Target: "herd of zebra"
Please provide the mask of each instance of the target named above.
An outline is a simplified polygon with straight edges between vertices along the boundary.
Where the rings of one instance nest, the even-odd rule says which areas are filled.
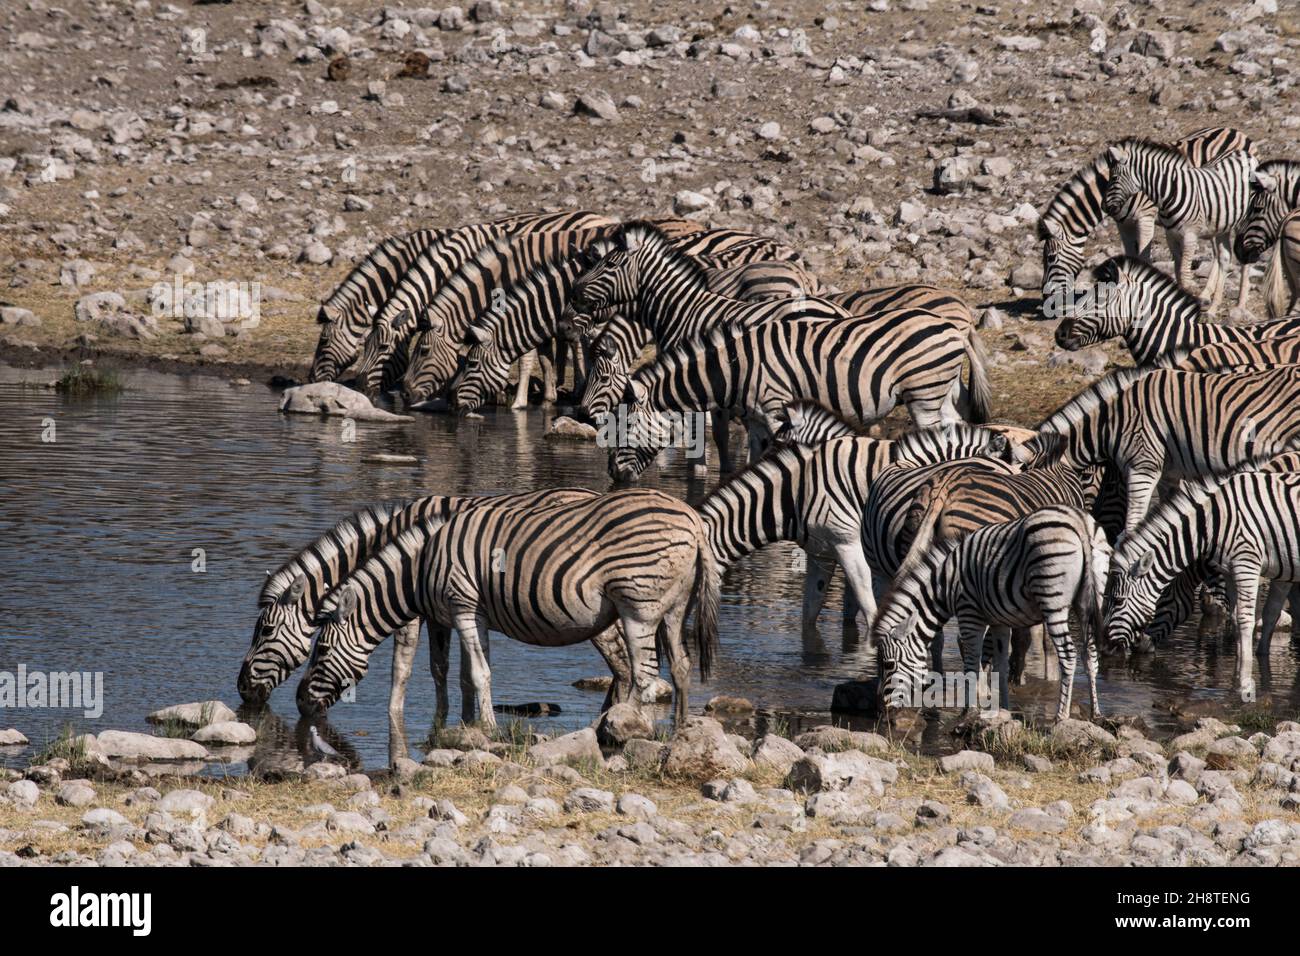
[[[653,700],[661,655],[673,679],[676,719],[687,716],[691,664],[706,678],[718,652],[719,579],[730,565],[774,541],[794,542],[807,553],[802,627],[814,631],[833,571],[845,571],[845,625],[870,632],[889,703],[907,700],[940,670],[944,622],[956,617],[964,671],[999,675],[1003,706],[1036,631],[1049,637],[1061,675],[1057,717],[1069,715],[1076,654],[1068,620],[1077,618],[1095,715],[1098,650],[1153,651],[1206,600],[1232,607],[1240,695],[1254,695],[1251,661],[1261,577],[1270,583],[1257,650],[1264,654],[1292,585],[1300,583],[1300,322],[1285,316],[1300,280],[1300,161],[1257,162],[1253,143],[1237,130],[1212,128],[1170,146],[1132,138],[1112,145],[1062,187],[1041,216],[1044,304],[1065,302],[1055,340],[1067,350],[1122,337],[1137,367],[1105,374],[1032,429],[991,422],[991,391],[975,315],[959,294],[922,283],[844,293],[819,281],[793,249],[773,239],[678,219],[615,221],[590,212],[528,215],[452,229],[422,230],[380,243],[321,306],[312,380],[348,380],[374,398],[398,389],[411,407],[439,402],[466,414],[497,400],[518,364],[514,407],[526,406],[532,364],[541,363],[545,401],[554,402],[572,356],[575,417],[598,421],[630,409],[633,425],[609,451],[611,477],[632,482],[665,448],[667,416],[711,414],[722,469],[733,473],[696,508],[656,490],[563,488],[495,496],[433,496],[375,504],[345,518],[268,577],[238,687],[244,700],[258,703],[306,662],[296,701],[304,716],[321,715],[364,675],[375,647],[394,635],[389,754],[406,756],[401,710],[422,621],[429,632],[438,721],[447,719],[450,635],[460,638],[462,718],[494,722],[487,637],[490,628],[537,647],[594,642],[614,676],[605,704]],[[1270,320],[1249,325],[1212,322],[1232,255],[1249,264],[1272,246],[1267,284],[1291,284],[1290,297],[1269,292]],[[1080,283],[1086,240],[1108,214],[1118,222],[1126,254],[1108,259]],[[1155,222],[1164,226],[1178,274],[1170,277],[1148,262]],[[894,439],[869,436],[866,429],[901,404],[914,428]],[[749,433],[749,464],[733,465],[727,438],[733,415]],[[1194,290],[1193,255],[1202,236],[1214,247],[1205,288]]]

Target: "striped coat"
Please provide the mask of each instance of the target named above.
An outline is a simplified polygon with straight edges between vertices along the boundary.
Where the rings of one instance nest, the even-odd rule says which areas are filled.
[[[1216,344],[1243,343],[1300,332],[1300,319],[1235,326],[1201,321],[1199,300],[1154,266],[1133,258],[1115,257],[1100,265],[1094,273],[1099,293],[1093,307],[1065,317],[1055,332],[1056,343],[1067,350],[1078,350],[1118,336],[1123,338],[1137,366],[1170,365],[1176,352]]]
[[[566,646],[592,639],[621,622],[639,701],[653,693],[640,667],[640,650],[647,638],[662,641],[674,682],[677,720],[686,720],[690,663],[683,645],[684,621],[692,605],[698,608],[695,633],[696,658],[706,679],[717,647],[718,578],[704,525],[694,509],[660,492],[635,490],[548,508],[480,507],[453,515],[437,530],[423,524],[410,529],[362,565],[328,601],[321,614],[322,632],[297,696],[300,711],[311,716],[329,708],[347,686],[364,676],[371,652],[398,623],[424,615],[458,631],[471,660],[471,672],[485,721],[492,723],[490,676],[480,642],[490,627],[523,642],[541,646]]]
[[[1235,600],[1238,690],[1243,701],[1254,700],[1255,689],[1251,661],[1260,577],[1292,585],[1300,583],[1300,474],[1247,471],[1213,482],[1191,483],[1164,502],[1136,532],[1126,537],[1115,552],[1107,600],[1106,630],[1111,643],[1131,647],[1153,614],[1157,601],[1181,572],[1199,561],[1228,577]],[[1265,611],[1264,633],[1269,636],[1291,588],[1273,587]]]
[[[1285,367],[1276,370],[1241,374],[1198,373],[1166,369],[1122,370],[1105,377],[1078,394],[1039,426],[1039,437],[1016,451],[1021,460],[1052,461],[1058,456],[1075,467],[1110,464],[1116,468],[1125,485],[1127,532],[1136,528],[1147,511],[1159,480],[1195,478],[1223,473],[1253,459],[1281,452],[1300,436],[1300,367]]]
[[[926,650],[931,638],[952,615],[958,618],[963,664],[969,675],[979,671],[985,635],[990,625],[1027,628],[1044,622],[1055,647],[1060,671],[1057,719],[1069,716],[1076,653],[1069,631],[1069,615],[1073,609],[1083,628],[1093,716],[1101,713],[1096,690],[1097,642],[1110,548],[1095,521],[1078,509],[1054,504],[1018,519],[982,528],[952,547],[930,548],[896,580],[883,599],[873,636],[881,651],[883,687],[894,703],[907,702],[925,680]],[[1002,665],[1003,707],[1006,703],[1007,673]]]

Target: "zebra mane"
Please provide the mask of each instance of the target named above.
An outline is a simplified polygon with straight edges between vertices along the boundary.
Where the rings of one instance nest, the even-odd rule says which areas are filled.
[[[889,622],[890,630],[911,616],[910,611],[905,618],[893,621],[889,619],[900,613],[905,603],[920,607],[922,590],[928,581],[933,580],[937,572],[952,552],[952,547],[941,542],[937,542],[929,548],[914,557],[912,563],[899,569],[878,603],[876,619],[880,627]],[[881,632],[884,637],[889,637],[888,632]]]
[[[741,469],[724,476],[721,482],[705,499],[698,508],[703,513],[711,501],[720,500],[720,496],[729,488],[735,485],[744,483],[748,476],[758,473],[768,471],[783,464],[793,465],[811,456],[818,446],[791,443],[770,448],[761,456]]]
[[[1221,476],[1207,476],[1182,482],[1179,488],[1161,500],[1158,505],[1149,512],[1138,527],[1132,533],[1122,534],[1113,551],[1112,567],[1122,571],[1127,569],[1136,556],[1153,549],[1164,527],[1177,515],[1189,513],[1213,496],[1225,482],[1239,472],[1234,472]]]
[[[1264,173],[1277,178],[1279,182],[1279,190],[1282,195],[1293,200],[1300,198],[1300,161],[1287,159],[1277,159],[1259,163],[1255,173]]]
[[[1188,165],[1190,162],[1185,154],[1175,146],[1162,142],[1143,137],[1126,137],[1114,145],[1123,147],[1132,153],[1136,152],[1153,153],[1158,156],[1169,160],[1179,165]]]
[[[485,330],[494,330],[501,324],[510,307],[520,307],[533,320],[531,294],[537,288],[548,284],[551,278],[559,274],[565,269],[577,264],[575,260],[589,252],[602,255],[612,247],[608,240],[596,240],[583,251],[574,256],[554,260],[539,262],[505,289],[505,308],[491,308],[471,321],[470,327]]]
[[[1107,151],[1103,152],[1069,178],[1049,201],[1038,221],[1037,228],[1038,238],[1045,241],[1054,238],[1047,230],[1047,222],[1054,222],[1064,229],[1073,223],[1073,217],[1069,214],[1072,203],[1092,191],[1092,183],[1103,190],[1110,177],[1110,163]],[[1077,240],[1087,238],[1088,231],[1073,230],[1067,234]]]
[[[708,276],[706,268],[699,261],[675,248],[671,240],[658,225],[649,220],[630,220],[619,226],[610,237],[615,247],[624,247],[628,236],[639,238],[643,242],[653,245],[658,255],[668,262],[670,266],[681,273],[693,284],[705,286]]]
[[[1135,382],[1152,370],[1139,368],[1121,368],[1106,374],[1074,396],[1042,422],[1036,430],[1041,433],[1048,432],[1059,434],[1072,429],[1076,423],[1101,407],[1113,401]]]
[[[390,558],[396,555],[414,555],[420,550],[440,525],[432,526],[422,523],[417,523],[404,531],[382,548],[369,555],[366,561],[337,583],[322,600],[315,614],[315,623],[322,623],[333,615],[343,594],[354,581],[364,575],[375,575],[374,569],[385,565]]]
[[[353,513],[337,522],[334,526],[302,549],[267,578],[259,594],[258,607],[267,606],[279,598],[298,576],[329,563],[338,555],[349,549],[349,541],[360,537],[363,523],[369,520],[381,528],[397,511],[411,503],[406,498],[370,506]]]
[[[784,410],[785,425],[777,437],[782,441],[788,443],[815,446],[837,437],[859,437],[864,434],[859,428],[834,411],[814,401],[801,400],[788,404]]]
[[[981,442],[986,446],[998,438],[1006,438],[1000,432],[986,427],[965,422],[954,422],[947,424],[909,431],[894,441],[890,449],[890,462],[905,461],[912,462],[920,466],[939,463],[952,457],[968,447],[973,450],[966,452],[966,456],[978,454],[973,449]]]
[[[1119,255],[1108,259],[1093,269],[1094,282],[1118,283],[1123,275],[1135,283],[1153,285],[1162,299],[1176,299],[1181,307],[1199,310],[1199,301],[1195,295],[1182,287],[1174,277],[1164,272],[1152,263],[1133,256]]]

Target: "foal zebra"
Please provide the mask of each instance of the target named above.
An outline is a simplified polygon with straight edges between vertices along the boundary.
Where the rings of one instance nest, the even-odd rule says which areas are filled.
[[[703,679],[707,679],[717,648],[718,577],[706,530],[694,508],[660,492],[633,490],[543,509],[484,506],[452,515],[439,529],[417,524],[368,560],[327,600],[319,616],[322,631],[308,669],[298,689],[297,702],[303,715],[319,714],[336,702],[344,689],[365,675],[370,654],[389,632],[414,617],[425,616],[457,630],[471,661],[471,673],[485,722],[493,723],[489,669],[479,641],[491,627],[523,642],[541,646],[566,646],[589,640],[621,622],[638,701],[647,701],[654,690],[639,666],[642,644],[657,637],[665,650],[675,688],[675,716],[680,723],[687,717],[690,662],[683,645],[685,618],[696,605],[695,652]]]
[[[1106,215],[1103,204],[1110,177],[1109,153],[1102,153],[1065,183],[1044,209],[1038,224],[1038,237],[1043,243],[1043,270],[1042,295],[1045,303],[1073,292],[1075,278],[1083,268],[1085,242]],[[1208,128],[1196,131],[1173,144],[1193,165],[1202,166],[1229,152],[1251,148],[1251,142],[1242,132],[1228,128]],[[1116,220],[1126,255],[1149,259],[1157,210],[1149,198],[1134,196],[1129,206]]]
[[[1158,210],[1158,221],[1164,229],[1175,261],[1179,282],[1190,291],[1194,283],[1193,262],[1199,235],[1209,234],[1214,250],[1210,274],[1199,299],[1210,313],[1216,311],[1221,301],[1230,257],[1233,231],[1245,215],[1249,201],[1250,180],[1257,162],[1251,149],[1230,151],[1202,168],[1194,165],[1177,149],[1152,141],[1130,138],[1108,149],[1112,172],[1103,204],[1109,214],[1119,215],[1140,197],[1148,197]],[[1242,282],[1238,306],[1245,307],[1247,284]]]
[[[1260,576],[1275,582],[1300,583],[1300,474],[1251,471],[1235,474],[1216,482],[1190,483],[1167,499],[1138,530],[1126,537],[1115,551],[1106,606],[1107,637],[1114,643],[1128,647],[1151,616],[1157,600],[1177,575],[1198,561],[1226,576],[1236,605],[1234,619],[1238,646],[1237,665],[1238,689],[1243,702],[1255,699],[1251,659]],[[1272,587],[1265,607],[1263,636],[1259,648],[1264,651],[1291,588]]]
[[[620,481],[634,478],[652,462],[660,447],[649,433],[662,413],[729,409],[764,419],[770,434],[779,430],[781,410],[794,401],[807,400],[823,405],[855,424],[864,424],[884,416],[902,402],[920,428],[958,419],[954,397],[959,392],[963,361],[970,360],[970,419],[977,423],[987,420],[990,394],[979,335],[968,326],[922,310],[900,310],[864,318],[810,319],[784,302],[755,304],[753,316],[770,309],[773,318],[736,331],[714,330],[706,341],[663,355],[631,376],[623,400],[633,409],[628,418],[640,427],[619,441],[611,457],[611,474]]]
[[[1060,459],[1075,467],[1112,464],[1124,482],[1126,504],[1125,531],[1132,533],[1147,512],[1159,480],[1195,478],[1223,473],[1251,460],[1283,451],[1300,436],[1300,367],[1290,366],[1268,371],[1233,374],[1200,373],[1168,369],[1121,370],[1095,382],[1039,425],[1039,436],[1014,451],[1019,460],[1045,463]]]
[[[1171,278],[1152,265],[1133,258],[1115,257],[1099,265],[1094,273],[1098,291],[1092,308],[1068,315],[1058,326],[1054,339],[1061,348],[1074,351],[1121,335],[1137,366],[1169,365],[1177,350],[1188,350],[1211,344],[1242,343],[1300,332],[1300,318],[1241,326],[1231,326],[1199,320],[1200,301]]]
[[[1054,504],[1014,521],[982,527],[951,548],[938,547],[925,551],[913,567],[900,575],[883,598],[873,636],[880,649],[882,683],[893,702],[902,703],[915,699],[925,681],[926,652],[932,633],[940,632],[948,618],[957,616],[964,669],[969,674],[979,673],[985,636],[990,625],[1025,628],[1045,623],[1056,651],[1060,673],[1057,720],[1069,717],[1076,654],[1068,627],[1071,608],[1080,622],[1086,647],[1085,655],[1093,717],[1100,715],[1096,684],[1102,600],[1111,550],[1103,533],[1092,518],[1078,509]],[[1001,695],[1006,706],[1007,678],[1005,663],[1000,659]]]

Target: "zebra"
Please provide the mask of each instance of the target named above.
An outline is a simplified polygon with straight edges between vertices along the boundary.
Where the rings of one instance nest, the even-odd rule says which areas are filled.
[[[665,354],[630,377],[624,396],[633,428],[613,442],[610,469],[616,481],[635,479],[660,450],[652,433],[662,413],[731,408],[761,418],[771,434],[778,430],[781,409],[800,398],[818,402],[858,425],[883,417],[899,403],[905,404],[918,427],[959,420],[952,398],[959,389],[963,360],[970,359],[970,418],[975,424],[987,420],[990,395],[982,345],[975,330],[923,310],[900,310],[865,318],[809,319],[785,300],[748,307],[773,313],[773,319],[733,330],[714,329],[706,341]]]
[[[804,634],[814,633],[829,577],[837,565],[843,567],[849,584],[845,615],[846,624],[854,620],[853,602],[865,612],[867,623],[874,616],[875,604],[871,575],[862,552],[860,529],[862,509],[875,474],[896,463],[914,467],[969,454],[1003,454],[1006,438],[984,427],[964,423],[915,431],[894,440],[851,435],[807,445],[802,422],[819,414],[793,406],[786,417],[799,423],[790,429],[790,440],[739,472],[710,494],[699,506],[717,562],[724,569],[757,549],[778,540],[795,541],[807,554],[802,622]],[[822,418],[840,422],[827,412]]]
[[[538,506],[593,497],[596,493],[581,489],[549,489],[541,491],[502,496],[454,496],[436,495],[369,506],[345,518],[301,550],[266,579],[258,598],[259,612],[250,648],[242,663],[237,682],[241,699],[253,705],[264,705],[272,691],[310,655],[315,615],[329,593],[370,555],[414,524],[444,522],[451,514],[484,503]],[[419,622],[395,632],[394,659],[389,709],[390,737],[393,756],[406,756],[402,718],[405,694],[418,641]],[[430,626],[430,668],[435,683],[436,721],[445,723],[448,711],[447,676],[451,633],[440,627]],[[466,657],[462,656],[462,700],[464,717],[472,720],[474,699]],[[628,680],[623,678],[621,687],[611,687],[610,701],[627,696]],[[612,648],[610,639],[600,645],[603,653]],[[612,668],[618,680],[626,668]],[[612,652],[622,654],[618,645],[613,643]]]
[[[1282,159],[1266,161],[1260,164],[1251,179],[1248,205],[1243,221],[1239,224],[1233,248],[1237,259],[1244,263],[1255,263],[1270,245],[1278,244],[1268,267],[1265,294],[1269,318],[1275,318],[1289,311],[1290,306],[1275,311],[1284,304],[1278,301],[1271,287],[1281,282],[1279,254],[1282,250],[1281,240],[1285,234],[1284,224],[1295,211],[1300,210],[1300,161]],[[1292,237],[1293,243],[1300,239],[1298,233]],[[1294,256],[1293,261],[1300,262],[1300,256]]]
[[[1300,304],[1300,209],[1288,215],[1282,222],[1277,242],[1265,276],[1265,298],[1267,315],[1271,318],[1294,314]]]
[[[1041,290],[1045,309],[1050,315],[1051,303],[1066,301],[1074,289],[1075,278],[1083,268],[1085,242],[1106,215],[1103,205],[1111,174],[1109,152],[1103,152],[1071,178],[1049,201],[1038,222],[1038,239],[1043,242],[1043,277]],[[1193,165],[1202,166],[1232,151],[1253,148],[1251,141],[1240,131],[1228,128],[1208,128],[1195,131],[1173,144]],[[1157,209],[1148,197],[1134,195],[1129,205],[1116,219],[1125,255],[1149,259]]]
[[[1113,257],[1094,270],[1097,292],[1092,307],[1070,312],[1058,326],[1054,337],[1060,347],[1072,351],[1122,336],[1136,366],[1170,365],[1175,352],[1213,344],[1242,343],[1300,332],[1300,319],[1232,326],[1199,320],[1200,304],[1196,297],[1154,266],[1132,257]]]
[[[557,338],[559,317],[563,312],[573,283],[587,265],[584,256],[575,256],[536,266],[508,289],[500,303],[468,325],[465,335],[466,352],[462,368],[454,383],[454,405],[463,412],[473,412],[486,403],[489,397],[505,387],[511,365],[520,360],[519,389],[513,408],[526,406],[528,364],[522,360],[531,352]],[[547,401],[555,401],[553,374],[547,382]],[[592,245],[597,249],[603,244],[599,241]]]
[[[930,638],[953,615],[958,620],[964,669],[969,674],[979,673],[985,636],[990,626],[1026,628],[1044,623],[1055,647],[1060,675],[1057,720],[1069,717],[1075,664],[1075,648],[1069,632],[1069,616],[1072,609],[1081,624],[1093,717],[1101,716],[1096,683],[1104,591],[1112,551],[1101,528],[1083,511],[1066,505],[1051,505],[1012,521],[982,527],[951,547],[933,547],[895,581],[882,600],[872,636],[880,652],[882,684],[891,702],[911,700],[925,682],[926,651]],[[1006,705],[1007,677],[1005,661],[1000,659],[1001,697]]]
[[[1125,533],[1131,533],[1146,514],[1158,481],[1201,477],[1225,472],[1253,459],[1280,452],[1300,436],[1300,367],[1290,366],[1268,371],[1232,374],[1204,373],[1165,369],[1125,369],[1114,372],[1085,389],[1040,424],[1038,437],[1013,451],[1020,461],[1044,464],[1059,457],[1073,467],[1111,464],[1125,486]]]
[[[1251,658],[1260,578],[1293,585],[1300,582],[1300,474],[1245,471],[1214,481],[1188,484],[1165,500],[1139,529],[1125,538],[1115,550],[1106,604],[1106,634],[1113,645],[1127,647],[1135,643],[1137,634],[1151,617],[1158,598],[1181,571],[1199,561],[1226,575],[1235,606],[1238,693],[1244,702],[1255,700]],[[1292,588],[1272,587],[1264,609],[1262,637],[1255,650],[1266,652],[1278,616]]]
[[[1214,249],[1210,273],[1199,300],[1211,315],[1220,305],[1230,256],[1233,231],[1246,214],[1250,192],[1250,180],[1257,162],[1252,150],[1234,150],[1199,168],[1177,149],[1148,140],[1130,138],[1108,148],[1111,174],[1103,205],[1111,215],[1118,215],[1139,195],[1150,198],[1158,210],[1158,220],[1165,229],[1180,283],[1190,290],[1194,284],[1193,262],[1199,235],[1208,233]],[[1246,284],[1242,283],[1238,306],[1244,308]]]
[[[1204,372],[1238,370],[1243,368],[1266,369],[1280,366],[1300,364],[1300,329],[1297,334],[1283,335],[1255,340],[1202,346],[1191,350],[1179,350],[1172,354],[1172,368],[1183,370]]]
[[[483,244],[505,235],[528,232],[534,229],[552,229],[572,220],[580,223],[605,220],[588,213],[552,215],[519,215],[485,223],[449,229],[418,230],[402,238],[386,240],[364,258],[326,301],[318,314],[321,331],[310,376],[312,381],[334,381],[359,357],[363,342],[387,301],[400,289],[413,283],[425,282],[426,301],[443,277]]]
[[[660,491],[629,490],[545,509],[483,506],[454,514],[438,529],[416,524],[365,562],[327,600],[318,617],[323,629],[297,693],[298,710],[306,716],[318,715],[335,703],[344,689],[365,675],[370,653],[394,628],[419,615],[456,629],[470,654],[471,673],[485,722],[494,723],[487,660],[478,642],[492,628],[524,642],[540,646],[566,646],[586,641],[621,622],[637,700],[646,701],[653,690],[640,667],[640,647],[657,636],[667,655],[674,685],[675,716],[680,725],[687,717],[690,665],[682,640],[687,613],[696,607],[695,656],[703,679],[707,679],[717,652],[718,576],[704,523],[694,509]]]

